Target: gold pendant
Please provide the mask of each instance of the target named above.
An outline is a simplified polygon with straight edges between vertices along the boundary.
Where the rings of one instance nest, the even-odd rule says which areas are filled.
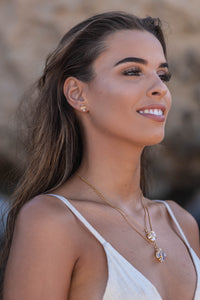
[[[160,262],[163,262],[164,261],[166,257],[166,253],[160,248],[156,248],[158,249],[155,249],[155,255],[156,259]]]
[[[155,242],[156,238],[156,233],[153,231],[146,231],[146,236],[149,241],[154,242]]]

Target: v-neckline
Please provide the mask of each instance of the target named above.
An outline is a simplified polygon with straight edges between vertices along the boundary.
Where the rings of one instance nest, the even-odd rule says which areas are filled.
[[[98,241],[103,247],[106,256],[107,262],[108,260],[108,254],[105,247],[107,245],[130,267],[152,287],[157,294],[158,297],[162,298],[160,294],[157,289],[150,280],[137,269],[121,254],[108,242],[102,237],[99,233],[83,216],[71,203],[69,200],[64,197],[60,195],[52,194],[46,194],[49,195],[54,196],[58,198],[67,205],[67,206],[76,216],[84,225],[89,231]],[[183,240],[184,243],[187,248],[189,253],[196,272],[196,287],[193,300],[197,300],[196,299],[198,288],[198,284],[200,279],[198,275],[198,272],[193,255],[193,251],[195,255],[195,253],[188,243],[186,237],[184,237]],[[172,211],[170,212],[171,208],[163,201],[159,200],[151,200],[153,201],[160,202],[164,203],[165,207],[166,207],[167,211],[177,226],[182,236],[183,235],[184,235]],[[108,277],[105,289],[105,293],[106,291],[108,286],[109,280],[109,268],[108,270]]]
[[[108,277],[105,289],[104,295],[105,295],[109,282],[109,272],[108,255],[109,255],[106,248],[107,246],[119,256],[129,267],[130,268],[136,273],[154,290],[158,297],[162,300],[162,298],[155,285],[143,274],[131,263],[114,247],[108,242],[104,239],[104,243],[102,245],[106,256],[107,262],[108,273]],[[193,250],[192,248],[185,244],[185,245],[187,248],[191,258],[196,274],[196,285],[195,289],[194,296],[193,300],[196,300],[197,293],[198,289],[198,284],[200,280],[198,273],[197,267],[195,263],[195,260],[193,256],[193,251],[195,255],[196,254]]]
[[[108,273],[108,277],[105,289],[104,295],[103,297],[105,296],[109,283],[109,267],[108,260],[109,254],[107,250],[107,246],[119,256],[124,262],[126,264],[138,275],[154,290],[158,297],[162,300],[162,298],[155,285],[143,274],[132,264],[118,251],[108,242],[106,240],[105,243],[102,245],[106,256],[107,262]],[[198,271],[195,262],[192,251],[194,250],[190,247],[186,246],[188,249],[195,269],[196,275],[196,286],[193,300],[197,300],[196,299],[198,288],[198,284],[200,279],[198,275]],[[196,256],[195,252],[194,253]]]
[[[134,271],[144,281],[154,290],[158,297],[162,300],[162,298],[160,294],[154,284],[132,264],[109,243],[110,242],[105,241],[105,244],[104,242],[103,246],[105,253],[107,261],[108,275],[108,277],[105,289],[104,295],[105,295],[109,284],[109,263],[108,265],[109,254],[107,248],[108,247],[117,254],[118,257]]]

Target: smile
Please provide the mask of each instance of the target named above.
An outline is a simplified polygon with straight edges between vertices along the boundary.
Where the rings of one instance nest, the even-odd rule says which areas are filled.
[[[164,122],[166,118],[165,114],[166,106],[162,104],[152,104],[150,105],[144,106],[138,109],[137,112],[137,113],[143,117],[145,117],[150,119],[154,121],[160,122]]]
[[[149,114],[157,116],[162,116],[163,115],[163,111],[160,109],[146,109],[142,110],[139,110],[138,113],[141,114]]]

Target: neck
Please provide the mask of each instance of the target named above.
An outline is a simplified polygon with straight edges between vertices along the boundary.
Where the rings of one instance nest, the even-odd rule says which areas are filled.
[[[78,172],[82,176],[108,199],[113,205],[117,205],[118,207],[129,206],[140,207],[141,205],[140,173],[140,161],[143,148],[134,146],[129,144],[123,145],[116,141],[116,143],[112,141],[107,143],[97,143],[87,146],[83,158],[82,163]]]

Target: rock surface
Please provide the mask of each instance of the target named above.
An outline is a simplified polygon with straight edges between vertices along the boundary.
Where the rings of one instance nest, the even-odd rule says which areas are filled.
[[[147,15],[158,16],[163,20],[168,39],[169,60],[173,74],[173,79],[170,85],[173,98],[173,104],[167,125],[167,134],[164,144],[157,148],[152,165],[152,172],[153,182],[152,195],[164,198],[173,195],[179,202],[191,198],[193,191],[197,192],[200,188],[200,92],[200,25],[199,0],[164,0],[160,1],[154,0],[125,0],[121,1],[115,0],[72,0],[9,0],[11,1],[1,0],[0,5],[0,90],[0,169],[5,171],[10,165],[17,166],[18,162],[15,157],[16,147],[16,129],[14,123],[15,112],[22,95],[25,90],[40,74],[44,64],[45,57],[55,46],[64,33],[72,26],[85,18],[97,13],[109,10],[122,10],[134,13],[142,17]],[[2,172],[1,170],[0,179],[3,185]]]

